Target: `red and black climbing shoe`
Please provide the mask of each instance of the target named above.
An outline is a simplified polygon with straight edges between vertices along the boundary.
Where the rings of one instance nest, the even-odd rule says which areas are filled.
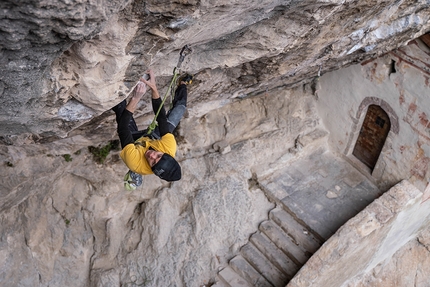
[[[183,82],[187,85],[191,84],[193,79],[193,76],[189,74],[187,74],[183,75],[179,80],[179,83]]]

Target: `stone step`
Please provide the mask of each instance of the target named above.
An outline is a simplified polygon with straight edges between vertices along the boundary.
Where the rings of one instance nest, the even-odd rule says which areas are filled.
[[[213,287],[230,287],[230,286],[223,282],[219,281],[214,284],[212,285],[207,284],[209,285],[202,285],[202,287],[210,286]]]
[[[318,250],[321,245],[320,241],[314,237],[310,231],[305,227],[298,222],[293,216],[281,208],[277,207],[271,211],[269,215],[271,220],[273,220],[288,236],[292,238],[293,242],[297,245],[301,245],[305,250],[311,254],[314,254]]]
[[[240,251],[243,257],[259,272],[275,287],[284,287],[288,281],[288,278],[277,268],[252,244],[248,243],[242,247]]]
[[[285,210],[289,210],[299,218],[300,222],[305,222],[308,227],[313,231],[313,235],[321,241],[319,242],[324,242],[333,235],[336,230],[331,230],[331,226],[322,218],[321,219],[323,213],[315,207],[318,203],[312,203],[310,207],[306,207],[304,211],[304,207],[297,204],[288,197],[287,197],[280,201],[282,206]]]
[[[294,242],[292,238],[287,235],[279,226],[272,221],[265,221],[259,225],[259,229],[280,249],[291,259],[292,259],[295,264],[301,267],[308,260],[310,256],[307,252]]]
[[[222,270],[218,273],[218,278],[220,279],[219,283],[222,284],[226,284],[226,286],[231,287],[253,287],[253,285],[249,284],[246,280],[239,276],[231,267],[227,266]]]
[[[265,287],[272,287],[273,285],[268,282],[263,276],[250,265],[248,261],[246,261],[240,254],[232,259],[231,259],[229,263],[230,267],[240,276],[246,280],[254,286]]]
[[[267,236],[259,232],[251,235],[250,241],[258,248],[260,252],[264,254],[268,260],[272,263],[281,271],[286,275],[289,281],[293,277],[300,268],[298,265],[297,265],[281,250],[272,242],[270,240]]]

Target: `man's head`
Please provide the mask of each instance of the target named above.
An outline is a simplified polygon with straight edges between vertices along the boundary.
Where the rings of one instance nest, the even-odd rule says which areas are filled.
[[[151,167],[152,168],[161,158],[163,154],[164,153],[155,150],[151,148],[149,148],[145,153],[145,157]]]
[[[169,181],[176,181],[181,179],[181,168],[177,161],[171,156],[165,153],[160,152],[152,149],[147,149],[149,150],[145,153],[145,157],[150,165],[154,174],[164,180]]]

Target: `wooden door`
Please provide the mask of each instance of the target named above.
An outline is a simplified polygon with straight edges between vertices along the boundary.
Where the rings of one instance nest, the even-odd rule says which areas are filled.
[[[391,127],[390,119],[385,111],[380,106],[374,105],[370,105],[368,109],[362,126],[352,154],[372,170],[373,170],[381,152]]]

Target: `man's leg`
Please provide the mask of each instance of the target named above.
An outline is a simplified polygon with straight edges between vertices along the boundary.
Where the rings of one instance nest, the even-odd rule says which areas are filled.
[[[133,117],[132,117],[129,123],[128,127],[132,135],[134,141],[138,139],[143,136],[147,136],[147,129],[143,130],[144,131],[139,131],[136,123]],[[126,107],[126,102],[125,100],[120,103],[111,109],[116,113],[116,120],[118,124],[119,122],[119,121]]]
[[[169,132],[172,133],[175,129],[179,123],[183,116],[186,110],[187,100],[187,87],[185,84],[181,84],[176,90],[175,92],[175,96],[173,102],[173,106],[169,111],[167,117],[167,119],[169,127]]]
[[[183,116],[186,110],[187,100],[187,88],[186,84],[182,84],[178,86],[175,92],[175,96],[173,102],[173,107],[168,111],[167,118],[168,130],[171,134],[173,132],[179,123]],[[158,125],[154,130],[151,135],[147,135],[147,129],[142,131],[138,131],[135,123],[133,119],[134,126],[135,125],[137,130],[132,131],[132,135],[135,141],[136,140],[143,136],[149,136],[154,139],[160,139],[161,137]],[[192,76],[186,75],[186,82],[190,83],[192,79]],[[158,106],[154,111],[155,114],[158,109]]]
[[[120,121],[120,119],[127,105],[126,102],[126,100],[124,100],[118,104],[114,107],[111,109],[115,112],[116,116],[116,121],[118,125]],[[136,123],[133,117],[132,117],[129,123],[129,129],[133,134],[133,132],[137,132],[138,130]]]
[[[121,144],[122,149],[127,145],[134,142],[138,138],[134,137],[137,132],[137,126],[133,118],[132,112],[126,111],[126,102],[125,100],[120,103],[111,109],[116,113],[116,120],[118,125],[117,129]],[[132,172],[130,169],[126,174],[124,178],[124,185],[125,189],[131,191],[135,189],[142,184],[143,180],[142,175]]]

